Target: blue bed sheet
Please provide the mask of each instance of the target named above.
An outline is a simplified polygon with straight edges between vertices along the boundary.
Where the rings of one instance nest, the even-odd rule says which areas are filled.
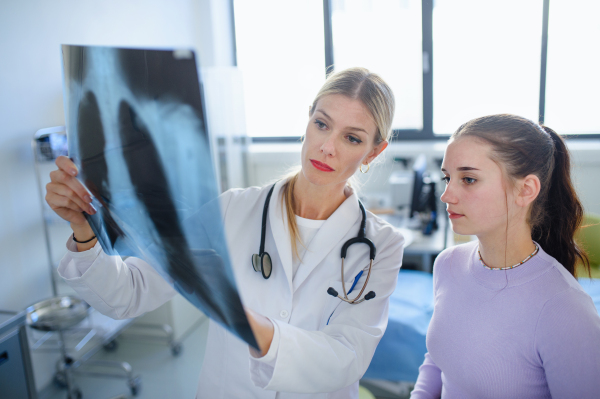
[[[582,287],[591,297],[599,313],[600,313],[600,279],[580,278],[578,280]]]
[[[396,289],[390,298],[389,321],[387,329],[375,353],[372,361],[363,378],[392,380],[393,381],[416,381],[419,367],[423,362],[426,349],[425,337],[433,312],[433,283],[431,273],[409,270],[401,270]]]
[[[426,334],[433,312],[433,286],[432,275],[424,272],[408,270],[402,270],[399,275],[397,287],[390,298],[389,321],[387,329],[375,353],[369,368],[363,378],[370,379],[381,379],[393,381],[416,381],[419,367],[422,363],[426,352]],[[598,311],[600,314],[600,279],[579,278],[579,281],[584,290],[591,296]]]

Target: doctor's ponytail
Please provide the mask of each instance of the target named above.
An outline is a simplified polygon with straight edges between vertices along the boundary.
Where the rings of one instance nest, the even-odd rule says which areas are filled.
[[[304,245],[301,240],[296,220],[295,210],[294,189],[298,176],[299,171],[288,177],[282,188],[283,195],[282,198],[282,203],[286,210],[288,222],[288,227],[291,239],[292,256],[298,259],[301,259],[298,250],[298,241],[302,245]]]

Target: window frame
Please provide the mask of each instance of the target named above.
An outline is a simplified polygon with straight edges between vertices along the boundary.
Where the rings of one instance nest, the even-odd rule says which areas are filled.
[[[434,134],[433,129],[433,70],[434,62],[432,28],[434,0],[422,0],[422,45],[423,59],[426,63],[423,67],[423,129],[394,129],[391,142],[417,141],[444,142],[450,137],[446,134]],[[539,113],[539,123],[543,125],[545,116],[546,77],[548,40],[548,29],[550,0],[543,0],[543,15],[540,72]],[[324,30],[325,71],[328,73],[334,70],[334,63],[331,0],[323,0]],[[296,143],[300,141],[300,136],[266,137],[253,136],[251,139],[252,143]],[[600,139],[600,132],[592,134],[560,134],[566,139]],[[230,0],[233,20],[233,29],[235,29],[235,17],[233,13],[233,0]],[[236,48],[235,35],[233,35],[234,49]]]

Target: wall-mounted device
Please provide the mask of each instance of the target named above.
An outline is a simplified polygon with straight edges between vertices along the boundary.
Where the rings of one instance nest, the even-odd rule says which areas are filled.
[[[405,214],[410,222],[406,223],[412,228],[421,229],[424,235],[428,235],[437,229],[437,202],[435,186],[435,182],[431,179],[427,170],[427,159],[424,154],[420,154],[414,161],[412,165],[412,170],[401,170],[393,172],[390,176],[389,181],[391,200],[391,204],[395,211],[401,214]]]

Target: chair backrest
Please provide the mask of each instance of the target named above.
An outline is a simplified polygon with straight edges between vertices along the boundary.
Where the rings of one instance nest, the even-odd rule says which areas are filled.
[[[593,214],[585,214],[581,229],[577,233],[575,239],[578,244],[586,250],[590,261],[591,266],[596,267],[600,266],[600,216]]]
[[[376,397],[366,388],[362,386],[359,386],[359,399],[376,399]]]

